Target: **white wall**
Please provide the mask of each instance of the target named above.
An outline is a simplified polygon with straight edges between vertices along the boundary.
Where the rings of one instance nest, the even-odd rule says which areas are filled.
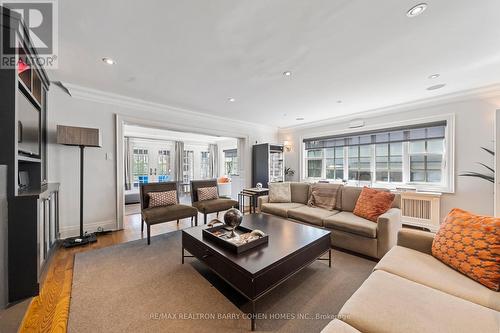
[[[81,94],[71,91],[76,97],[71,97],[55,86],[51,87],[48,102],[48,124],[49,136],[48,159],[49,181],[61,183],[60,194],[60,226],[62,237],[78,234],[79,216],[79,148],[56,145],[56,124],[100,128],[102,137],[102,148],[86,148],[85,153],[85,184],[84,217],[85,229],[90,231],[99,226],[110,229],[115,227],[117,218],[116,207],[116,153],[115,114],[147,120],[167,129],[230,137],[243,137],[248,139],[250,143],[276,141],[278,129],[222,119],[180,110],[154,107],[144,102],[134,102],[123,96],[128,104],[120,103],[120,96],[101,96],[87,90]],[[250,170],[251,158],[245,158],[245,169]],[[242,152],[251,157],[251,144]],[[106,160],[106,153],[110,153],[112,158]],[[244,175],[245,182],[250,183],[250,179]]]
[[[0,165],[0,309],[2,309],[7,305],[8,301],[8,263],[7,248],[8,244],[7,239],[8,233],[8,229],[7,222],[8,224],[7,203],[7,165]]]
[[[493,215],[493,184],[480,179],[457,176],[463,171],[485,171],[475,163],[480,162],[493,166],[493,158],[488,154],[482,151],[480,147],[494,148],[494,117],[495,111],[500,105],[498,99],[477,97],[466,100],[444,103],[443,102],[424,105],[418,107],[395,109],[389,114],[374,116],[367,118],[360,117],[365,121],[365,126],[375,126],[400,121],[444,114],[455,114],[455,194],[444,194],[442,198],[441,211],[442,218],[454,207],[459,207],[480,214]],[[280,142],[287,140],[293,142],[292,151],[285,155],[286,165],[296,170],[295,179],[299,179],[300,171],[299,153],[302,146],[299,138],[321,134],[348,129],[349,118],[336,122],[330,122],[309,127],[282,129],[279,134]]]

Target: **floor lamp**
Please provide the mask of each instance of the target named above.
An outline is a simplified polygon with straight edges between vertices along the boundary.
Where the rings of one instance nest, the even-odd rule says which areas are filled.
[[[95,233],[84,233],[83,224],[84,185],[84,151],[85,147],[101,147],[100,134],[99,129],[57,125],[57,143],[70,146],[78,146],[80,149],[80,236],[68,238],[63,241],[63,246],[70,247],[88,244],[97,241]]]

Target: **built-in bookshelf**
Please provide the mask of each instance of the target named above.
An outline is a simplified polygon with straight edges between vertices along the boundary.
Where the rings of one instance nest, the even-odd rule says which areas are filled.
[[[7,55],[15,60],[12,66],[0,68],[0,87],[2,94],[0,101],[0,164],[7,165],[8,236],[8,288],[9,302],[15,302],[38,294],[41,274],[58,238],[58,196],[59,184],[47,184],[47,94],[50,82],[44,69],[37,64],[38,55],[29,37],[29,33],[18,14],[0,6],[2,37],[10,40],[3,41],[4,45],[16,45],[14,55]]]

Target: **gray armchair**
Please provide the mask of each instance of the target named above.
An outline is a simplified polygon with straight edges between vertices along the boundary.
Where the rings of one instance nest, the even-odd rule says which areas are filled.
[[[204,215],[204,224],[208,223],[207,222],[207,214],[212,213],[216,213],[232,208],[239,208],[238,201],[226,198],[219,198],[210,200],[206,200],[200,201],[198,197],[198,189],[202,188],[211,187],[217,187],[217,182],[216,178],[211,180],[195,180],[191,181],[191,191],[192,205],[200,212]]]
[[[177,202],[179,202],[178,186],[176,182],[166,182],[164,183],[159,183],[141,184],[140,189],[141,211],[142,218],[141,225],[141,232],[144,231],[144,224],[147,224],[147,243],[150,244],[150,225],[157,224],[177,220],[178,224],[180,219],[191,218],[191,225],[193,225],[193,218],[196,226],[198,222],[197,217],[199,212],[194,208],[187,205],[180,204],[156,207],[149,207],[149,193],[154,192],[172,191],[173,190],[177,191]]]

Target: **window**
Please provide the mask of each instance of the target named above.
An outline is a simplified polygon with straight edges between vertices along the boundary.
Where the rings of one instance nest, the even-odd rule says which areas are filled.
[[[402,161],[403,157],[403,145],[400,141],[396,143],[378,144],[375,145],[375,177],[376,181],[385,182],[392,182],[399,183],[403,181],[403,165]]]
[[[230,149],[228,150],[224,150],[224,171],[225,175],[229,175],[231,176],[238,175],[238,162],[237,149]]]
[[[343,147],[337,147],[335,148],[326,148],[325,151],[326,174],[325,178],[331,180],[344,180],[344,151]]]
[[[206,179],[210,178],[209,171],[210,173],[209,160],[209,152],[205,151],[203,152],[201,152],[200,171],[201,171],[200,177],[201,175],[201,179]]]
[[[447,147],[452,147],[446,140],[448,130],[447,125],[450,120],[379,130],[327,137],[304,139],[304,161],[303,178],[324,179],[336,181],[346,180],[356,185],[360,183],[377,183],[381,186],[400,186],[406,184],[419,189],[429,190],[452,191],[453,170],[448,167],[448,159],[453,158],[447,153]]]
[[[364,181],[371,181],[372,177],[371,172],[372,148],[370,145],[361,145],[357,146],[348,146],[348,160],[349,180]]]
[[[315,150],[308,150],[307,153],[307,177],[310,178],[321,178],[322,176],[323,162],[323,151],[322,149],[319,149]]]
[[[132,168],[133,186],[138,188],[140,183],[148,183],[149,179],[148,175],[149,173],[149,155],[147,149],[139,148],[133,148],[133,163]]]
[[[443,153],[444,149],[443,140],[427,140],[421,141],[411,142],[409,147],[410,181],[417,183],[440,183],[442,178]]]
[[[158,181],[161,182],[165,182],[169,180],[171,175],[171,161],[170,150],[160,149],[158,152]]]
[[[194,152],[191,150],[184,150],[183,155],[183,184],[187,184],[193,179],[194,175],[194,158],[193,160]]]

